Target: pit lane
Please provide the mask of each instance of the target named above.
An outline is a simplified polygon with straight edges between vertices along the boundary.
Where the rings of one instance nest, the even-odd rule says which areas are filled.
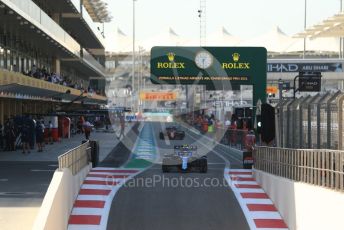
[[[249,229],[247,222],[235,197],[230,188],[226,186],[183,186],[181,183],[176,186],[167,186],[162,183],[155,183],[154,186],[126,186],[120,189],[112,203],[108,222],[107,229],[125,230],[132,229],[152,230],[199,229],[235,229],[239,230]],[[194,133],[185,128],[186,136],[184,140],[175,140],[167,141],[159,139],[159,131],[169,124],[153,123],[146,123],[145,125],[152,126],[154,133],[154,137],[158,147],[158,151],[159,155],[156,163],[134,179],[144,181],[150,178],[159,177],[163,177],[168,181],[176,180],[181,178],[185,180],[196,180],[203,182],[209,178],[223,181],[223,175],[225,167],[229,164],[236,167],[240,167],[240,162],[236,154],[231,152],[223,146],[216,146],[212,147],[202,136]],[[160,164],[163,154],[173,152],[173,145],[191,144],[197,145],[200,151],[204,151],[208,157],[208,173],[202,174],[196,172],[183,174],[176,172],[166,173],[162,173]]]

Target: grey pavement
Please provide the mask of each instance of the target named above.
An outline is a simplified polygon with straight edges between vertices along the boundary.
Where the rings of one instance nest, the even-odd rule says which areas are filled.
[[[31,229],[44,197],[53,175],[57,167],[57,157],[70,149],[78,146],[85,137],[80,134],[74,136],[70,139],[65,139],[60,143],[55,143],[52,145],[46,145],[45,151],[41,153],[34,150],[29,154],[23,155],[20,150],[13,152],[0,152],[0,230],[27,230]],[[90,139],[99,140],[100,146],[100,161],[104,159],[107,155],[115,149],[119,142],[114,133],[93,132]],[[132,124],[125,130],[128,131]]]
[[[12,152],[7,152],[0,151],[0,161],[32,161],[36,162],[47,161],[57,161],[58,156],[78,146],[85,138],[83,134],[77,134],[69,139],[64,139],[63,138],[61,142],[57,142],[52,145],[46,144],[43,152],[38,152],[37,149],[31,150],[31,154],[26,154],[24,155],[20,149],[16,151]],[[119,142],[116,137],[116,133],[114,132],[93,131],[91,134],[90,139],[99,141],[100,151],[100,161],[102,161],[112,150]],[[128,132],[132,125],[133,124],[127,124],[126,133]]]

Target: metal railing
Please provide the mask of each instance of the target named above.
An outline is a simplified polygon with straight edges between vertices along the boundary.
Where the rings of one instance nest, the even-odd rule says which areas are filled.
[[[317,150],[311,149],[291,149],[283,148],[261,147],[257,147],[254,152],[253,155],[255,161],[254,168],[268,173],[287,178],[292,180],[311,184],[337,190],[344,192],[344,151],[321,149]]]
[[[104,46],[105,42],[105,40],[103,36],[102,36],[100,31],[98,30],[97,25],[93,20],[87,11],[84,5],[81,6],[82,10],[82,16],[84,20],[90,28],[95,36],[96,36],[99,42]]]
[[[86,49],[82,49],[82,54],[83,60],[98,72],[99,72],[99,73],[104,75],[105,71],[104,65],[103,67]]]
[[[90,160],[91,151],[91,147],[90,146],[89,141],[85,143],[73,149],[72,149],[58,157],[59,170],[62,170],[63,168],[67,168],[71,170],[72,174],[75,175],[79,172],[86,166],[87,166]]]

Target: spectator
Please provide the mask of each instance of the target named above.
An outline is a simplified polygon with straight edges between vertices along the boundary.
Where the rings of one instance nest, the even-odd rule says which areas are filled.
[[[5,150],[10,151],[15,151],[15,142],[16,138],[15,127],[13,121],[13,119],[7,119],[6,123],[5,124],[4,130],[5,134],[6,144]]]
[[[225,122],[225,125],[226,129],[230,127],[231,123],[230,119],[228,117]]]
[[[89,140],[90,134],[93,126],[90,122],[86,120],[83,125],[84,129],[85,136],[86,140]]]
[[[125,117],[123,113],[120,117],[120,133],[118,137],[117,136],[118,141],[121,137],[124,137],[125,127]]]
[[[31,69],[31,76],[34,77],[37,71],[36,65],[34,64]]]
[[[223,134],[222,124],[219,119],[216,119],[215,124],[215,137],[216,141],[220,142],[221,138],[222,138]]]
[[[30,137],[29,128],[27,124],[24,124],[21,131],[21,135],[22,149],[22,153],[24,154],[27,153],[25,152],[30,153],[29,140]]]
[[[31,149],[34,149],[35,141],[35,136],[36,138],[35,134],[36,122],[32,117],[28,117],[27,124],[28,122],[29,134],[29,145]]]
[[[38,152],[43,152],[43,148],[44,134],[44,130],[45,128],[43,123],[39,121],[38,120],[36,127],[36,141],[38,148]]]

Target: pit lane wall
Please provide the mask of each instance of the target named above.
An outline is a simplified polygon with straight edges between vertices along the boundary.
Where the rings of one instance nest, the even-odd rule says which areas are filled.
[[[41,207],[34,223],[33,230],[67,230],[69,216],[72,210],[74,202],[77,196],[81,186],[84,180],[91,169],[93,164],[88,164],[90,165],[84,167],[79,173],[73,176],[69,169],[64,169],[61,171],[57,171],[55,172],[47,192],[45,196]]]
[[[321,187],[299,182],[295,182],[291,180],[277,176],[259,170],[253,169],[254,176],[257,181],[269,196],[284,219],[290,230],[322,230],[326,229],[337,230],[344,230],[344,225],[343,217],[344,209],[344,193]]]

